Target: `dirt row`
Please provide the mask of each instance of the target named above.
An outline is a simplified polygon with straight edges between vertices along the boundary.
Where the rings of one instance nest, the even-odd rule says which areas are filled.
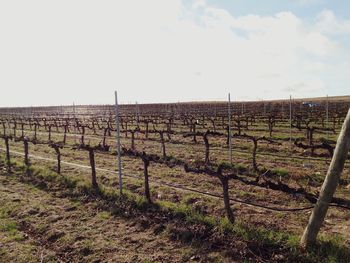
[[[6,176],[2,170],[0,177],[0,262],[7,262],[185,262],[190,261],[217,262],[233,262],[216,252],[206,252],[207,255],[203,256],[199,248],[192,247],[170,239],[168,235],[159,226],[149,225],[147,221],[141,218],[129,219],[114,216],[109,212],[101,209],[101,204],[97,201],[85,201],[78,199],[67,198],[61,195],[60,191],[52,192],[45,191],[26,183],[21,182],[16,178]]]
[[[151,192],[153,200],[162,200],[190,205],[204,213],[220,218],[225,216],[222,200],[218,199],[211,199],[199,195],[181,192],[170,188],[152,183],[154,181],[170,183],[189,187],[207,192],[221,194],[221,187],[218,180],[209,176],[189,173],[185,173],[181,167],[170,168],[163,165],[155,164],[151,164],[149,169],[151,184]],[[258,209],[236,203],[232,204],[238,219],[249,224],[301,234],[311,212],[307,211],[296,213],[281,213]],[[249,186],[237,181],[230,181],[230,194],[232,198],[237,198],[270,206],[285,207],[302,207],[311,205],[300,196],[287,194],[280,192],[253,186]],[[142,195],[143,193],[143,166],[141,160],[124,157],[123,162],[124,174],[139,177],[139,180],[132,180],[126,177],[126,189]],[[345,210],[332,208],[329,213],[324,230],[327,232],[338,233],[344,236],[343,227],[349,229],[348,220],[350,217],[350,212]],[[88,154],[83,151],[75,151],[66,149],[62,151],[62,160],[86,165],[89,165]],[[100,168],[105,168],[110,170],[114,170],[116,166],[116,161],[114,156],[103,154],[96,154],[96,166]],[[47,157],[55,159],[54,151],[46,145],[30,145],[30,152],[36,155]],[[115,174],[108,173],[97,171],[98,180],[101,184],[110,186],[117,187]],[[88,179],[89,170],[83,170],[63,164],[63,174],[71,176],[84,176]],[[32,159],[33,167],[37,164],[44,165],[54,168],[55,163],[49,163]],[[350,189],[342,188],[337,195],[346,198],[350,192]],[[11,148],[23,152],[22,145],[19,141],[18,143],[12,143]],[[22,161],[22,156],[18,160]],[[346,239],[350,240],[346,235]],[[315,188],[309,191],[314,191]]]

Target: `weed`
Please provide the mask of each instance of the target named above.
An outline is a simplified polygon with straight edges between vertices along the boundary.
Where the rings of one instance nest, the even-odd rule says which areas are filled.
[[[111,215],[109,212],[103,211],[99,213],[98,212],[97,217],[99,217],[101,219],[108,219],[112,216]]]
[[[281,169],[276,169],[272,171],[278,176],[281,177],[286,177],[290,174],[289,173],[286,169],[280,168]]]

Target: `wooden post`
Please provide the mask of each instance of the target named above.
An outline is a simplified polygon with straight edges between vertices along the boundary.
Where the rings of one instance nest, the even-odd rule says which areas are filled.
[[[205,165],[208,165],[209,163],[209,147],[210,147],[208,138],[209,130],[207,132],[203,134],[203,138],[205,145]]]
[[[23,139],[24,147],[24,162],[27,167],[29,166],[29,155],[28,157],[29,153],[28,140],[29,139],[25,138]]]
[[[2,123],[3,127],[3,135],[6,136],[6,126],[5,122]]]
[[[91,165],[92,175],[92,184],[93,188],[98,188],[98,186],[96,176],[95,160],[94,155],[94,149],[89,147],[88,149],[89,153],[90,165]]]
[[[343,170],[345,162],[347,158],[350,145],[350,108],[349,110],[339,135],[333,157],[330,165],[317,202],[310,217],[309,222],[307,226],[304,231],[301,241],[302,246],[306,247],[315,243],[317,235],[320,229],[326,215],[328,208],[340,179],[340,176]]]
[[[9,143],[9,139],[11,138],[5,135],[4,140],[5,140],[6,150],[6,159],[8,166],[10,163],[10,156]]]
[[[12,138],[9,136],[4,135],[5,144],[6,148],[6,160],[7,170],[10,174],[11,170],[11,166],[10,155],[9,140]]]
[[[38,124],[36,123],[34,127],[34,139],[36,142],[37,138],[37,128]]]
[[[21,136],[23,139],[24,135],[24,123],[21,123]]]
[[[254,171],[258,173],[259,172],[256,160],[256,155],[257,151],[258,141],[255,137],[252,137],[253,145],[254,145],[253,148],[253,158],[252,163],[253,161],[253,167]]]
[[[16,138],[16,134],[17,124],[15,119],[14,123],[13,132],[13,137]]]
[[[134,150],[135,150],[135,130],[131,130],[130,133],[131,131],[131,149]]]
[[[84,138],[85,136],[85,126],[82,126],[81,139],[81,143],[80,141],[81,145],[83,145],[85,144]]]
[[[150,163],[150,162],[145,152],[141,155],[144,165],[144,180],[145,186],[144,191],[145,189],[145,195],[148,202],[151,203],[151,198],[150,193],[149,182],[148,167]]]
[[[228,220],[232,223],[236,222],[235,221],[235,218],[231,208],[230,206],[229,193],[228,178],[223,176],[223,177],[220,178],[220,180],[222,184],[223,190],[223,194],[224,204]]]
[[[60,174],[61,174],[61,155],[60,148],[62,148],[64,147],[57,144],[52,143],[51,145],[50,143],[50,147],[54,149],[56,153],[57,159],[57,173]]]
[[[67,132],[67,124],[65,124],[64,129],[64,135],[63,140],[63,144],[66,144]]]
[[[162,154],[163,158],[166,158],[166,151],[165,146],[164,135],[164,131],[159,131],[160,138],[161,142]]]
[[[235,217],[230,205],[229,190],[229,178],[223,175],[222,172],[222,168],[220,165],[218,168],[217,175],[222,185],[223,193],[224,204],[227,217],[229,221],[229,222],[233,224],[235,221]]]
[[[193,142],[197,142],[196,131],[196,121],[193,125]]]
[[[61,154],[59,148],[55,148],[55,149],[57,156],[57,173],[60,174],[61,174]]]

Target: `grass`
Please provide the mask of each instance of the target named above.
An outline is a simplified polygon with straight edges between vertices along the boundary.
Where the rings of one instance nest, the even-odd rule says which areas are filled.
[[[4,233],[6,237],[6,241],[21,241],[24,239],[23,235],[19,232],[17,223],[10,218],[9,214],[13,207],[9,206],[5,206],[5,207],[0,208],[0,232]]]
[[[321,236],[317,244],[309,248],[303,252],[299,245],[300,237],[294,234],[275,231],[263,228],[250,228],[239,222],[232,224],[225,218],[220,221],[220,229],[226,233],[231,233],[247,242],[255,241],[264,246],[279,247],[286,249],[289,253],[291,258],[293,258],[299,262],[347,262],[350,257],[350,251],[348,247],[346,247],[344,240],[339,236],[329,237]]]
[[[182,199],[182,202],[186,204],[191,204],[199,199],[197,195],[192,193],[185,193]]]
[[[110,213],[106,211],[103,211],[99,213],[97,215],[95,215],[101,219],[106,219],[106,220],[110,218],[111,218],[111,214]]]
[[[16,222],[9,219],[0,219],[0,231],[4,232],[7,237],[7,240],[10,241],[20,241],[24,239],[22,235],[18,230],[17,224]]]
[[[330,237],[322,236],[321,234],[318,244],[308,249],[307,254],[308,258],[316,259],[320,259],[320,262],[349,262],[350,257],[349,248],[344,244],[344,240],[339,236],[337,235]]]
[[[252,228],[247,226],[240,222],[236,222],[235,224],[230,223],[227,218],[220,219],[220,228],[222,232],[227,233],[233,234],[238,237],[245,241],[250,241],[254,240],[260,244],[269,245],[277,245],[284,244],[290,246],[296,246],[299,241],[299,237],[292,234],[281,232],[275,230],[271,230],[263,228]]]
[[[107,219],[112,215],[121,215],[125,216],[125,212],[131,209],[140,212],[149,212],[169,214],[177,220],[183,221],[188,225],[194,225],[199,224],[204,226],[212,231],[217,231],[228,237],[244,241],[249,243],[253,242],[268,250],[278,250],[288,254],[289,258],[294,259],[300,262],[345,262],[350,256],[350,251],[344,244],[344,240],[338,237],[321,237],[316,245],[304,251],[299,247],[299,236],[289,233],[246,225],[240,222],[233,224],[229,222],[226,218],[218,219],[211,216],[205,215],[182,203],[178,204],[166,201],[157,201],[150,205],[143,196],[137,195],[124,189],[123,195],[111,188],[101,187],[97,189],[92,188],[89,182],[83,179],[73,178],[59,175],[46,167],[31,168],[30,169],[33,177],[64,186],[69,189],[100,198],[109,201],[113,201],[114,205],[111,213],[104,211],[97,214],[102,219]],[[6,214],[5,210],[0,210],[0,219],[5,222],[1,223],[0,230],[7,233],[8,236],[14,240],[20,241],[22,237],[18,232],[16,223],[3,218]],[[15,167],[20,170],[25,171],[26,167],[14,162]]]
[[[275,169],[271,172],[274,172],[277,176],[281,177],[285,177],[289,176],[289,171],[285,169],[281,168],[277,169]]]
[[[227,169],[234,169],[239,173],[243,173],[247,171],[248,169],[245,165],[239,164],[231,164],[230,162],[226,162],[224,161],[219,164],[220,166],[221,164],[222,168]]]
[[[176,204],[171,202],[165,201],[157,201],[156,203],[159,207],[159,208],[168,212],[170,212],[175,216],[181,219],[184,219],[186,222],[196,224],[202,224],[208,226],[213,227],[217,224],[217,220],[213,217],[204,215],[198,211],[194,211],[190,206],[183,204]]]

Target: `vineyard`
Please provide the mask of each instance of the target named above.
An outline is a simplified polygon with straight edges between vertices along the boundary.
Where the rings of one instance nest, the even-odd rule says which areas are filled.
[[[187,103],[119,105],[119,129],[114,105],[13,108],[0,108],[1,148],[4,169],[11,174],[23,165],[24,179],[38,173],[36,169],[47,170],[73,182],[84,181],[94,192],[113,191],[143,198],[147,204],[155,204],[171,207],[183,208],[186,212],[230,226],[243,225],[247,228],[269,230],[294,235],[300,237],[313,209],[333,155],[339,133],[350,106],[350,99],[333,97],[308,100],[297,100],[225,103],[221,102],[204,103],[200,102]],[[346,246],[350,246],[350,159],[348,155],[339,185],[331,203],[331,207],[321,231],[323,236],[340,238]],[[238,256],[237,252],[233,258],[249,258],[254,261],[285,261],[286,250],[277,253],[274,248],[256,247],[248,249],[251,253]],[[121,170],[118,164],[118,152],[121,159]],[[117,147],[119,139],[121,146],[120,153]],[[122,182],[118,178],[118,171],[122,176]]]

